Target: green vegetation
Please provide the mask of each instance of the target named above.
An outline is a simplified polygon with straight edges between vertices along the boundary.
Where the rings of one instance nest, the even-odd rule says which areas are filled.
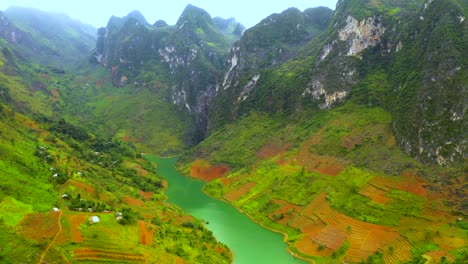
[[[2,216],[1,221],[6,225],[10,227],[14,227],[23,219],[26,214],[33,212],[32,208],[30,205],[22,203],[18,201],[12,197],[6,196],[8,197],[4,197],[0,204],[0,209],[2,212]]]
[[[390,114],[381,108],[372,108],[352,103],[347,103],[332,110],[324,111],[313,111],[286,118],[281,115],[270,115],[253,113],[221,128],[196,147],[187,152],[180,162],[180,169],[187,172],[193,159],[203,159],[213,164],[222,164],[231,166],[231,172],[226,176],[228,184],[223,178],[211,181],[205,186],[204,191],[218,198],[230,200],[233,204],[267,227],[286,233],[292,238],[289,242],[295,244],[301,237],[301,232],[292,225],[292,219],[305,213],[305,208],[322,193],[326,194],[326,201],[333,210],[366,223],[396,228],[404,236],[408,235],[412,239],[419,232],[401,224],[406,219],[421,221],[427,217],[425,211],[430,207],[428,198],[424,195],[401,186],[419,184],[411,181],[401,175],[409,174],[435,177],[438,172],[433,170],[435,166],[423,165],[404,154],[395,144],[395,140],[391,128],[392,119]],[[440,237],[444,231],[436,226],[427,238],[422,237],[414,238],[415,243],[430,241],[438,231]],[[414,246],[412,254],[418,256],[437,249],[429,247]],[[389,250],[369,257],[368,263],[379,263],[386,254],[391,254]],[[303,209],[279,211],[282,207],[278,200],[286,202]],[[336,250],[331,259],[337,258],[346,254],[347,250]],[[453,171],[453,178],[460,178],[463,174],[462,167]],[[349,226],[343,232],[354,233],[353,227]],[[447,207],[437,207],[437,210],[449,211]],[[457,237],[462,238],[467,231],[461,231]],[[298,254],[303,254],[292,245],[291,248]],[[375,197],[372,193],[380,193],[382,198]],[[253,186],[244,191],[245,186]]]
[[[95,255],[104,262],[130,260],[177,263],[182,258],[191,263],[227,263],[233,259],[226,246],[218,242],[199,220],[186,218],[179,208],[166,203],[164,184],[152,164],[142,159],[142,151],[170,157],[185,152],[178,166],[187,173],[195,160],[229,167],[228,175],[207,183],[204,190],[211,195],[227,200],[265,226],[287,234],[291,250],[301,256],[314,258],[318,263],[334,263],[351,258],[369,263],[426,263],[425,254],[442,255],[440,263],[466,263],[467,214],[465,153],[467,60],[466,31],[467,4],[460,0],[433,1],[423,8],[424,0],[341,0],[335,12],[326,8],[313,8],[302,12],[293,8],[267,18],[242,36],[243,27],[235,21],[211,18],[207,11],[188,5],[175,26],[151,26],[138,11],[123,18],[112,17],[106,29],[99,29],[96,50],[90,59],[89,53],[95,43],[95,30],[61,15],[51,15],[36,10],[12,8],[0,14],[3,30],[0,34],[0,233],[0,263],[35,262],[55,235],[59,222],[64,226],[46,257],[47,262],[68,262],[87,261]],[[339,34],[350,14],[360,22],[371,17],[386,32],[373,38],[377,43],[356,56],[347,56],[350,46],[358,38],[341,41]],[[92,215],[100,216],[100,223],[91,222]],[[50,210],[59,207],[63,218]],[[341,244],[334,244],[326,239],[331,236]],[[10,40],[13,33],[22,41]],[[100,65],[88,66],[88,60]],[[374,236],[380,241],[367,240]]]
[[[216,241],[211,233],[197,220],[192,220],[193,226],[170,220],[184,217],[184,213],[178,208],[165,203],[166,198],[162,180],[155,172],[154,166],[143,159],[135,147],[95,128],[100,126],[87,126],[86,122],[76,125],[81,119],[77,116],[60,115],[65,111],[70,114],[78,110],[77,104],[69,106],[67,101],[85,85],[79,77],[62,73],[55,73],[51,70],[19,60],[5,47],[0,56],[1,95],[0,100],[0,180],[2,184],[0,191],[0,242],[3,246],[0,255],[0,263],[36,262],[58,230],[58,221],[62,223],[63,229],[46,255],[45,262],[76,262],[88,257],[90,253],[82,253],[84,248],[101,252],[98,258],[105,262],[125,258],[174,261],[178,258],[205,263],[229,263],[233,257],[226,246]],[[93,215],[98,216],[101,220],[94,224],[89,218]],[[64,213],[59,220],[58,213],[53,213],[54,206]],[[10,68],[21,69],[21,74],[8,72]],[[178,151],[169,145],[163,152]],[[184,130],[176,118],[178,129]],[[118,220],[117,212],[121,213],[122,219]],[[161,105],[170,105],[160,100]],[[101,97],[102,93],[91,93]],[[84,106],[83,112],[90,110]],[[96,121],[85,120],[91,124]],[[181,135],[169,135],[174,138]],[[154,218],[161,219],[155,223]]]
[[[71,68],[70,66],[80,61],[82,57],[92,51],[96,41],[96,29],[88,25],[84,25],[77,21],[63,14],[50,13],[31,8],[19,7],[10,7],[4,13],[7,18],[22,32],[18,34],[24,33],[20,42],[15,48],[18,49],[23,56],[27,56],[33,61],[45,65],[52,65],[52,68],[59,73],[64,73],[63,68]]]

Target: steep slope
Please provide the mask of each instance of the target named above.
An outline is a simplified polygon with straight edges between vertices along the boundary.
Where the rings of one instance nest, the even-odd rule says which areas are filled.
[[[306,44],[316,39],[320,39],[320,34],[325,31],[332,17],[333,11],[327,8],[320,7],[308,9],[302,12],[294,8],[286,10],[280,14],[274,14],[264,19],[257,25],[246,31],[242,38],[232,47],[228,62],[225,67],[223,77],[220,81],[212,110],[210,114],[210,129],[212,130],[240,115],[247,113],[251,109],[260,109],[278,111],[286,110],[289,101],[275,103],[275,99],[265,94],[273,91],[267,83],[261,84],[275,78],[275,74],[282,76],[278,78],[299,78],[303,75],[297,64],[307,61],[308,56],[302,50]],[[285,97],[290,90],[296,87],[283,87],[283,91],[279,91],[279,98]],[[299,58],[300,62],[292,62],[294,58]],[[301,69],[306,69],[306,65],[300,65]],[[288,68],[284,73],[279,69]]]
[[[265,30],[248,35],[290,13],[297,19],[301,17],[297,10],[287,10],[282,14],[269,18],[246,32],[240,40],[234,44],[215,99],[210,121],[211,134],[201,143],[187,152],[181,159],[180,169],[188,175],[210,181],[204,189],[209,194],[229,202],[264,225],[287,234],[290,249],[302,257],[313,259],[320,263],[362,262],[375,263],[421,263],[425,261],[463,263],[466,259],[467,212],[466,195],[466,119],[467,81],[466,61],[467,40],[466,3],[459,1],[391,1],[339,0],[334,16],[324,21],[321,33],[314,38],[299,38],[308,34],[291,36],[293,23],[282,21],[280,25],[289,25],[289,31],[270,35]],[[274,47],[292,38],[301,44],[283,53],[270,53],[270,43]]]
[[[89,25],[86,25],[63,14],[55,14],[29,8],[15,7],[10,7],[4,13],[3,23],[7,26],[14,27],[9,30],[3,30],[2,36],[13,45],[19,44],[20,52],[19,56],[25,56],[39,63],[51,65],[58,67],[70,66],[80,61],[85,56],[90,53],[94,46],[96,41],[96,29]],[[11,21],[5,23],[4,19]]]
[[[127,85],[138,87],[148,87],[152,89],[160,90],[164,100],[179,107],[179,109],[189,114],[192,118],[190,133],[191,137],[188,143],[197,142],[204,137],[207,124],[207,111],[214,93],[217,78],[222,68],[225,57],[232,42],[240,33],[242,26],[234,21],[224,21],[218,18],[216,25],[207,11],[188,4],[175,26],[168,26],[161,21],[153,26],[144,23],[135,19],[130,15],[124,18],[111,18],[106,28],[99,29],[97,46],[94,55],[96,61],[112,71],[112,81],[115,86],[121,87]]]
[[[465,20],[468,14],[468,6],[467,2],[449,1],[426,1],[417,18],[412,21],[398,36],[399,51],[389,72],[392,88],[390,96],[397,98],[390,106],[395,117],[395,132],[397,136],[399,145],[408,153],[424,161],[435,161],[441,165],[447,165],[456,161],[466,158],[467,146],[466,136],[467,122],[465,115],[468,101],[468,63],[467,38],[468,24]]]
[[[466,245],[466,206],[465,169],[462,165],[448,169],[435,165],[424,165],[408,156],[398,148],[392,129],[392,116],[382,108],[367,107],[349,102],[331,110],[315,110],[288,117],[256,113],[252,113],[216,131],[181,159],[180,169],[188,175],[209,181],[203,190],[211,195],[227,201],[268,227],[286,234],[292,251],[302,257],[326,263],[336,263],[346,261],[354,263],[404,263],[423,259],[422,254],[434,255],[437,263],[441,257],[451,260],[458,258],[462,264]]]
[[[463,105],[466,105],[466,71],[461,70],[466,63],[466,36],[466,5],[453,0],[434,1],[367,1],[349,0],[338,2],[333,18],[320,9],[310,9],[301,16],[297,10],[288,10],[279,15],[273,15],[246,32],[241,40],[235,44],[230,55],[211,114],[209,129],[214,130],[227,122],[255,110],[273,113],[277,112],[288,113],[300,112],[310,107],[328,109],[352,97],[359,97],[362,103],[385,107],[395,116],[394,125],[398,145],[413,156],[425,162],[436,162],[443,165],[462,160],[467,147],[462,133],[466,128]],[[292,48],[293,52],[281,46],[282,41]],[[307,17],[312,18],[307,32]]]
[[[78,76],[36,64],[36,58],[27,59],[22,46],[11,45],[7,40],[0,38],[0,182],[0,245],[0,263],[54,263],[111,262],[140,263],[144,262],[185,263],[229,263],[233,260],[229,249],[217,241],[200,221],[184,214],[181,209],[165,202],[167,198],[164,193],[165,184],[156,172],[154,165],[142,159],[135,149],[125,143],[95,131],[91,134],[89,128],[73,125],[62,119],[63,109],[69,107],[60,95],[67,93],[67,82]],[[18,29],[15,25],[9,24],[9,28]],[[93,222],[96,216],[99,220],[98,224]],[[18,58],[15,54],[24,55]]]

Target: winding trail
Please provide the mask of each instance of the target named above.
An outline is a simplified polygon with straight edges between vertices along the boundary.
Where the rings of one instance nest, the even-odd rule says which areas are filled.
[[[45,256],[50,248],[55,242],[59,234],[61,233],[62,229],[61,220],[63,212],[64,211],[60,210],[58,221],[59,229],[57,233],[55,235],[53,239],[46,248],[42,255],[41,256],[40,260],[39,260],[38,264],[42,264]]]

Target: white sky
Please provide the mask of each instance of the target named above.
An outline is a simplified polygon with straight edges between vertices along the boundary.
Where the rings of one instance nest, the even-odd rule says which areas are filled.
[[[34,7],[46,11],[50,11],[64,13],[85,23],[90,24],[96,27],[106,26],[107,22],[112,15],[122,17],[134,10],[139,10],[151,24],[157,20],[162,19],[171,25],[175,24],[183,9],[190,3],[198,7],[205,9],[212,17],[219,16],[224,18],[235,17],[237,21],[243,23],[247,28],[251,27],[272,13],[278,13],[290,7],[296,7],[302,10],[310,7],[325,6],[335,9],[337,0],[264,0],[257,1],[253,0],[233,0],[229,1],[215,0],[134,0],[82,0],[78,1],[58,0],[0,0],[0,10],[4,11],[10,6]]]

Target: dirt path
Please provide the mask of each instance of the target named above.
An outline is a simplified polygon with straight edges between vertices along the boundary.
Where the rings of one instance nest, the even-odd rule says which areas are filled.
[[[64,211],[60,210],[58,221],[59,229],[58,231],[51,242],[49,244],[41,256],[41,257],[38,263],[41,264],[43,263],[44,258],[46,255],[51,246],[54,244],[58,236],[62,230],[61,220],[63,212]]]

